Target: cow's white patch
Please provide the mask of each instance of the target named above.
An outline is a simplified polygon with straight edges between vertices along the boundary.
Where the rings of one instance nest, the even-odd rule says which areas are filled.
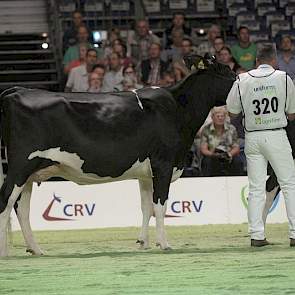
[[[142,162],[138,160],[133,163],[132,167],[124,172],[121,176],[114,178],[109,176],[105,177],[102,177],[93,173],[84,173],[82,166],[85,162],[75,153],[71,153],[64,151],[60,151],[60,147],[41,151],[36,151],[30,154],[28,158],[30,160],[37,157],[48,159],[61,163],[41,170],[35,173],[32,177],[35,181],[37,178],[41,181],[48,179],[48,177],[57,176],[64,177],[64,178],[75,182],[79,184],[89,184],[109,182],[127,179],[152,179],[152,172],[149,158]]]
[[[143,106],[141,101],[135,88],[134,90],[131,91],[135,94],[135,95],[137,99],[139,107],[142,109],[143,109]]]
[[[151,86],[150,88],[154,89],[158,89],[162,87],[156,86]]]
[[[31,180],[39,182],[44,181],[53,176],[59,176],[77,183],[80,184],[91,184],[109,182],[130,179],[150,179],[153,177],[149,157],[142,162],[138,160],[132,164],[131,168],[125,171],[121,176],[114,178],[110,176],[103,177],[93,173],[85,173],[82,168],[84,161],[75,153],[71,153],[64,151],[60,151],[60,147],[41,151],[36,151],[30,154],[28,158],[30,160],[37,157],[47,159],[58,162],[59,164],[42,169],[36,172],[31,176]],[[178,170],[174,167],[171,181],[174,181],[181,176],[182,170]]]

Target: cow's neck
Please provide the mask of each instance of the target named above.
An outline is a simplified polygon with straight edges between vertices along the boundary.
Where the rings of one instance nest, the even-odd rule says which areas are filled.
[[[208,115],[210,110],[213,106],[212,95],[209,90],[208,83],[204,83],[202,76],[198,81],[198,77],[189,77],[173,87],[170,88],[171,93],[175,99],[178,106],[178,122],[182,137],[183,145],[184,148],[182,152],[184,157],[192,145],[197,132],[201,127],[205,121]]]
[[[198,131],[205,121],[208,115],[210,110],[214,105],[212,98],[212,87],[208,86],[208,82],[205,82],[205,78],[203,74],[195,77],[189,77],[181,82],[175,86],[170,89],[175,99],[178,106],[178,112],[180,119],[181,128],[190,130],[192,139],[193,140],[197,131]]]

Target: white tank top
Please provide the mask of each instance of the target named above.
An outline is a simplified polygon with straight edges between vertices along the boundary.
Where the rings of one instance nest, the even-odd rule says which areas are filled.
[[[246,131],[255,131],[275,129],[284,128],[287,124],[287,120],[285,112],[287,95],[287,75],[285,72],[276,70],[269,72],[269,70],[263,73],[263,68],[260,67],[259,69],[250,71],[246,73],[239,75],[239,81],[238,86],[244,119],[243,123]]]

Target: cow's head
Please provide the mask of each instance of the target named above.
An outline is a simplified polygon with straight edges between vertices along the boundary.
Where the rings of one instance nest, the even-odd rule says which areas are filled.
[[[207,53],[204,57],[196,54],[184,57],[184,61],[188,69],[201,75],[206,75],[206,80],[210,91],[211,99],[214,99],[213,105],[225,105],[228,92],[231,90],[232,85],[236,78],[236,74],[226,65],[217,62],[215,57]]]

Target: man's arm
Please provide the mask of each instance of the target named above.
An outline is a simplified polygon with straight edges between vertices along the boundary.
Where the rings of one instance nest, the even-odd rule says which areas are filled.
[[[239,115],[241,113],[242,109],[240,100],[240,96],[238,88],[238,83],[236,80],[233,85],[227,97],[226,103],[227,105],[227,109],[230,117],[235,117]]]

